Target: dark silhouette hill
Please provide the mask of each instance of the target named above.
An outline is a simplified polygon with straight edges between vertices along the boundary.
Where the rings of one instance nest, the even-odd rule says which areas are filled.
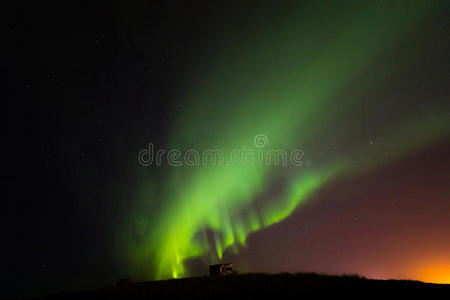
[[[240,298],[253,299],[271,297],[276,299],[283,298],[298,298],[304,296],[330,296],[357,297],[388,296],[401,295],[402,297],[419,296],[429,297],[441,295],[450,296],[450,284],[430,284],[417,281],[401,280],[375,280],[353,275],[334,276],[311,273],[305,273],[293,274],[283,273],[281,274],[239,274],[227,276],[201,277],[134,283],[129,280],[123,280],[117,285],[94,290],[64,292],[43,297],[45,299],[159,299],[163,297],[180,297],[180,299],[207,299],[224,298],[233,299]]]

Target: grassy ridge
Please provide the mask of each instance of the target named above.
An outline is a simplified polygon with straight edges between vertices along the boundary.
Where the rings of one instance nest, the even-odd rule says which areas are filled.
[[[416,281],[400,280],[374,280],[352,275],[334,276],[311,273],[303,273],[293,274],[284,273],[280,274],[242,274],[229,276],[207,277],[199,277],[137,283],[127,282],[118,285],[90,291],[66,292],[48,296],[44,299],[156,299],[163,297],[175,296],[181,299],[203,299],[226,298],[232,299],[241,298],[252,299],[266,296],[288,298],[303,296],[323,295],[334,296],[338,295],[348,297],[354,296],[358,297],[395,295],[408,296],[424,296],[428,298],[434,295],[450,295],[450,285],[430,284]]]

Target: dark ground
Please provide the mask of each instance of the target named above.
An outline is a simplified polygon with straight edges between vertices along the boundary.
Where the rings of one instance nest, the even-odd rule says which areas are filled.
[[[44,299],[78,299],[82,298],[95,299],[150,299],[173,296],[185,299],[244,298],[248,299],[261,298],[268,296],[275,298],[323,295],[337,297],[335,296],[353,297],[389,296],[398,295],[404,297],[410,296],[431,298],[433,296],[450,296],[450,284],[430,284],[416,281],[398,280],[374,280],[356,276],[335,276],[312,274],[282,274],[248,274],[213,277],[200,277],[159,281],[133,283],[129,281],[124,281],[117,285],[96,290],[64,292],[44,297]]]

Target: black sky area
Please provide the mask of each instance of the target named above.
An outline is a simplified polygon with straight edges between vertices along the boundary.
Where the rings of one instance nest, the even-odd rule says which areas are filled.
[[[212,37],[234,33],[250,26],[257,19],[259,10],[272,10],[275,16],[290,9],[288,1],[281,7],[274,2],[270,4],[265,2],[167,1],[121,1],[18,1],[3,11],[6,22],[4,65],[7,75],[3,116],[2,141],[3,154],[1,228],[1,295],[17,297],[51,293],[62,290],[95,288],[110,284],[127,275],[118,266],[118,258],[111,249],[117,241],[115,229],[123,223],[128,202],[137,175],[131,168],[135,165],[137,149],[151,140],[157,149],[165,145],[169,126],[185,103],[175,98],[176,84],[184,80],[185,69],[194,61],[223,46]],[[449,64],[449,52],[438,50],[432,60]],[[450,35],[444,32],[442,42],[448,50]],[[440,155],[448,150],[448,144],[440,145]],[[157,180],[164,181],[165,172],[161,169]],[[448,16],[443,12],[440,18],[448,20]]]
[[[121,275],[114,267],[110,250],[115,226],[122,221],[120,212],[126,204],[127,190],[132,179],[126,163],[134,159],[135,146],[153,140],[157,146],[162,141],[166,124],[171,121],[170,107],[174,105],[171,88],[178,79],[188,56],[203,43],[209,31],[217,27],[218,18],[210,15],[224,13],[219,9],[213,9],[207,2],[194,4],[157,1],[117,2],[86,2],[31,1],[20,3],[10,10],[7,36],[9,53],[5,58],[8,75],[7,90],[9,101],[5,110],[4,161],[2,225],[2,281],[8,294],[17,296],[63,289],[100,286],[116,281]]]

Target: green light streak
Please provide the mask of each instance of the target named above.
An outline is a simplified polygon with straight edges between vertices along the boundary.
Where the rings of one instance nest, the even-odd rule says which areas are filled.
[[[389,4],[363,4],[355,3],[343,10],[338,4],[328,5],[317,4],[306,11],[299,9],[282,22],[273,26],[274,31],[250,35],[244,34],[229,41],[227,48],[202,64],[200,75],[186,77],[192,79],[180,88],[179,97],[185,100],[189,109],[180,114],[169,137],[169,148],[194,148],[200,151],[209,147],[228,153],[243,146],[252,147],[253,138],[257,133],[269,136],[269,146],[279,149],[312,148],[316,139],[332,136],[340,122],[357,126],[343,111],[333,111],[330,115],[330,107],[335,107],[336,95],[389,47],[420,22],[425,10],[421,5],[410,3],[407,12],[389,6]],[[187,258],[202,257],[209,262],[220,260],[227,249],[236,251],[245,246],[248,234],[282,221],[313,193],[335,177],[355,169],[367,170],[428,143],[430,136],[438,137],[447,133],[448,121],[442,113],[430,108],[435,116],[433,125],[421,116],[409,116],[410,120],[400,120],[396,127],[385,128],[375,148],[367,145],[367,141],[357,138],[348,142],[353,146],[351,150],[336,157],[331,157],[321,152],[306,154],[312,157],[313,167],[296,167],[277,168],[269,166],[246,166],[241,161],[231,166],[209,166],[170,168],[168,179],[157,194],[137,195],[137,206],[130,214],[140,216],[138,224],[124,230],[127,259],[130,269],[136,276],[157,279],[176,278],[188,275],[183,263]],[[255,200],[266,192],[271,183],[280,174],[285,176],[287,185],[262,203],[258,210],[253,207]],[[208,240],[206,230],[213,231],[213,250]],[[412,127],[415,131],[414,139],[407,139]],[[388,149],[394,153],[388,157],[382,155]],[[350,103],[356,103],[361,99],[345,99]],[[330,124],[323,122],[322,118],[329,120]]]

